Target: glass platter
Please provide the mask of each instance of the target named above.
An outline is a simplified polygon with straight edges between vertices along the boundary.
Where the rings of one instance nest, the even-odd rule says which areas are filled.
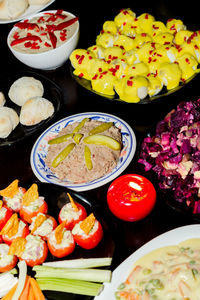
[[[188,85],[191,80],[195,78],[198,74],[198,73],[192,76],[187,80],[183,83],[180,83],[176,88],[169,90],[168,91],[164,86],[160,93],[156,95],[151,97],[147,96],[145,99],[141,99],[139,102],[135,103],[129,103],[120,99],[119,98],[117,94],[116,94],[112,96],[97,92],[92,89],[90,81],[86,79],[79,77],[73,74],[74,69],[73,68],[71,65],[71,75],[78,84],[84,88],[88,90],[92,93],[96,94],[110,101],[118,102],[122,102],[130,105],[130,104],[135,105],[135,104],[140,105],[145,104],[149,104],[152,102],[158,102],[162,101],[166,97],[185,87],[187,85]]]
[[[0,82],[1,90],[5,96],[6,102],[4,105],[5,106],[13,108],[17,113],[19,115],[21,107],[17,105],[10,100],[8,96],[8,92],[11,85],[14,81],[23,76],[33,77],[41,81],[43,85],[44,89],[44,93],[43,97],[51,101],[53,105],[55,110],[52,116],[45,120],[35,125],[31,126],[25,126],[19,123],[15,129],[11,133],[7,138],[0,138],[0,146],[6,146],[14,144],[32,135],[40,130],[46,126],[53,119],[60,109],[61,105],[62,97],[62,92],[59,86],[52,81],[46,77],[40,74],[33,72],[26,71],[24,72],[18,72],[11,75],[5,76],[4,77],[0,76]]]
[[[54,217],[58,220],[58,214],[63,205],[67,202],[67,193],[69,192],[73,199],[84,206],[88,214],[93,212],[95,216],[101,223],[104,231],[104,235],[102,240],[99,245],[95,248],[90,250],[82,249],[77,245],[73,253],[62,259],[88,258],[109,257],[113,257],[115,246],[115,231],[116,233],[115,223],[111,219],[110,214],[108,217],[106,210],[101,207],[94,198],[90,199],[87,195],[87,198],[84,194],[75,192],[65,187],[57,186],[52,184],[37,182],[39,195],[43,196],[47,202],[48,206],[48,214]],[[81,300],[92,299],[93,297],[67,293],[51,291],[44,291],[45,298],[49,300],[54,299],[59,300],[57,299]],[[61,260],[61,259],[53,257],[49,252],[48,256],[46,261]],[[28,272],[32,273],[31,268]]]
[[[44,9],[50,5],[54,2],[56,1],[54,0],[50,0],[49,2],[44,5],[45,4],[41,5],[30,5],[23,14],[16,18],[11,20],[6,20],[0,19],[0,24],[6,24],[16,22],[20,20],[30,16]]]

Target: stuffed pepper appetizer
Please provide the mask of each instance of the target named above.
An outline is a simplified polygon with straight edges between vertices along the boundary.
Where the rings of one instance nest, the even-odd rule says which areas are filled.
[[[12,209],[13,211],[18,212],[19,212],[20,208],[21,208],[22,198],[24,194],[26,191],[26,189],[22,187],[19,187],[19,180],[14,180],[9,186],[2,190],[0,190],[0,196],[4,197],[3,198],[3,202],[7,205],[6,206]]]
[[[12,241],[18,237],[22,237],[25,238],[29,233],[29,231],[27,223],[18,218],[18,217],[17,213],[14,213],[9,219],[5,225],[2,229],[0,233],[4,242],[9,245],[13,242]]]
[[[71,230],[72,230],[75,225],[75,224],[79,222],[87,217],[87,213],[84,207],[80,204],[74,201],[70,194],[68,192],[67,194],[70,201],[71,202],[67,203],[61,208],[58,218],[59,223],[65,222],[65,228]]]
[[[9,253],[9,245],[5,244],[6,243],[1,243],[0,246],[0,271],[1,273],[6,272],[10,270],[15,267],[18,261],[18,258],[14,255],[7,254]]]
[[[22,199],[22,205],[19,212],[21,218],[27,222],[30,223],[32,222],[32,218],[36,216],[39,212],[46,214],[48,209],[48,206],[44,199],[44,197],[39,196],[37,184],[32,184],[32,186],[27,190]]]
[[[53,256],[60,258],[61,258],[70,254],[74,251],[75,247],[75,242],[72,234],[71,231],[70,231],[65,228],[65,224],[64,222],[59,225],[56,228],[49,236],[47,241],[49,250]]]
[[[82,221],[81,221],[75,225],[72,231],[72,233],[74,237],[75,242],[81,247],[87,249],[91,249],[97,246],[100,241],[102,240],[103,236],[103,231],[101,223],[96,219],[93,213],[91,213],[91,214]]]
[[[31,234],[40,236],[42,238],[45,240],[47,240],[49,234],[56,228],[57,224],[56,219],[51,216],[42,213],[38,213],[37,216],[36,216],[32,218],[32,222],[29,227]]]
[[[12,254],[17,256],[20,260],[24,260],[28,266],[33,267],[33,266],[42,264],[46,259],[48,254],[48,248],[46,243],[41,237],[32,235],[33,234],[30,234],[26,236],[26,238],[19,237],[14,240],[11,245],[9,250],[9,254]]]
[[[0,200],[0,230],[2,230],[2,229],[12,215],[13,213],[13,211],[5,205],[4,205],[2,200]]]

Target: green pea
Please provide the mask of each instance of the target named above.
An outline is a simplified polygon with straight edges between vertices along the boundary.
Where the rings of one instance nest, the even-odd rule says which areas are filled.
[[[146,268],[143,270],[143,274],[146,275],[150,274],[152,271],[151,269],[147,268]]]

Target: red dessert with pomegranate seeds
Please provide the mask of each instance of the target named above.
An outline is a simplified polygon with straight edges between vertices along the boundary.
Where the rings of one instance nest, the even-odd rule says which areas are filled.
[[[24,20],[14,25],[16,29],[11,36],[9,41],[11,46],[16,50],[20,52],[27,53],[39,53],[48,51],[56,48],[60,46],[68,40],[74,33],[78,25],[78,18],[67,14],[61,10],[57,10],[56,12],[45,12],[41,15],[33,18]]]

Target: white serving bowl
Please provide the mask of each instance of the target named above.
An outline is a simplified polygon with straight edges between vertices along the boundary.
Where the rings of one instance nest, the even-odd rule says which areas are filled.
[[[31,53],[25,53],[17,51],[12,47],[10,45],[10,37],[17,28],[15,27],[12,28],[8,35],[7,42],[9,48],[13,54],[18,60],[27,65],[33,68],[46,70],[50,70],[55,69],[59,67],[65,63],[68,59],[71,53],[76,47],[78,43],[79,37],[79,21],[76,21],[77,25],[75,31],[72,36],[68,39],[67,39],[65,43],[58,47],[54,49],[51,49],[45,52],[39,53],[29,54]],[[44,11],[34,15],[27,19],[31,20],[34,17],[39,17],[48,12],[49,13],[54,13],[57,11],[55,10],[52,10],[48,11]],[[76,17],[74,15],[68,12],[64,11],[63,12],[72,17]],[[24,21],[23,19],[22,22]]]

